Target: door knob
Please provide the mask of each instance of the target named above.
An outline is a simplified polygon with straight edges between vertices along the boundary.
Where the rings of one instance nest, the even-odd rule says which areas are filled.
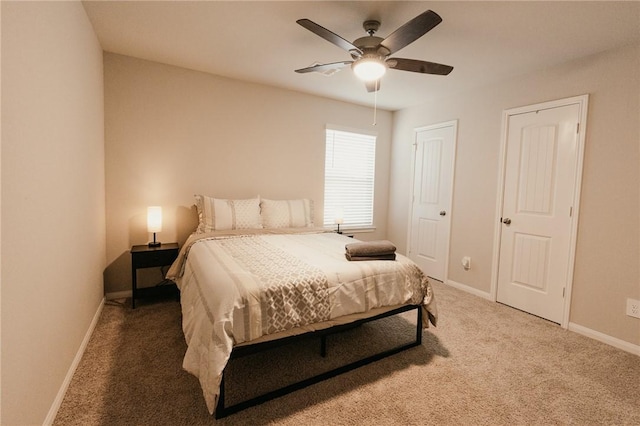
[[[441,210],[439,214],[440,216],[444,216],[446,215],[446,211],[442,210],[442,212]]]
[[[511,224],[511,219],[507,218],[504,218],[502,221],[504,224],[509,225]]]

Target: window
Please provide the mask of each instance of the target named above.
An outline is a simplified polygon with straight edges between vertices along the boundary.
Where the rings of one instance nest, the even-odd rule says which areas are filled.
[[[373,227],[373,213],[376,135],[356,133],[327,128],[326,133],[324,208],[324,226],[335,226],[335,219],[339,214],[343,219],[342,226],[349,227]]]

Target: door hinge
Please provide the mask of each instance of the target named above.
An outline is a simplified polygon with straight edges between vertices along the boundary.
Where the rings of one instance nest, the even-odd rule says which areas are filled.
[[[580,127],[580,123],[578,122],[576,126],[576,133],[579,134]]]
[[[565,298],[565,288],[563,288],[562,297]]]
[[[569,213],[569,217],[572,217],[573,208],[571,205]]]

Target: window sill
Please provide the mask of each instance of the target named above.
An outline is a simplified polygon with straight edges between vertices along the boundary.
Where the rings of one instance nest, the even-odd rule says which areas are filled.
[[[344,234],[352,234],[367,233],[371,233],[376,231],[376,227],[375,226],[367,227],[344,227],[340,226],[340,232]],[[337,226],[331,226],[333,227],[325,226],[326,229],[329,229],[333,231],[337,231]]]

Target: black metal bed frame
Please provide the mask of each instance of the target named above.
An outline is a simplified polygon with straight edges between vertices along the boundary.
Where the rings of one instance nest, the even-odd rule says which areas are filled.
[[[351,329],[365,323],[377,320],[415,309],[417,313],[416,340],[411,342],[364,358],[300,381],[232,405],[225,408],[225,389],[224,370],[223,372],[215,415],[217,419],[222,418],[253,406],[258,405],[328,379],[414,347],[421,345],[422,341],[422,312],[421,305],[406,305],[368,318],[357,320],[348,324],[338,325],[325,329],[265,342],[243,346],[239,346],[233,349],[230,359],[238,358],[292,343],[304,339],[319,337],[321,342],[320,352],[322,357],[326,357],[326,340],[327,336]]]

